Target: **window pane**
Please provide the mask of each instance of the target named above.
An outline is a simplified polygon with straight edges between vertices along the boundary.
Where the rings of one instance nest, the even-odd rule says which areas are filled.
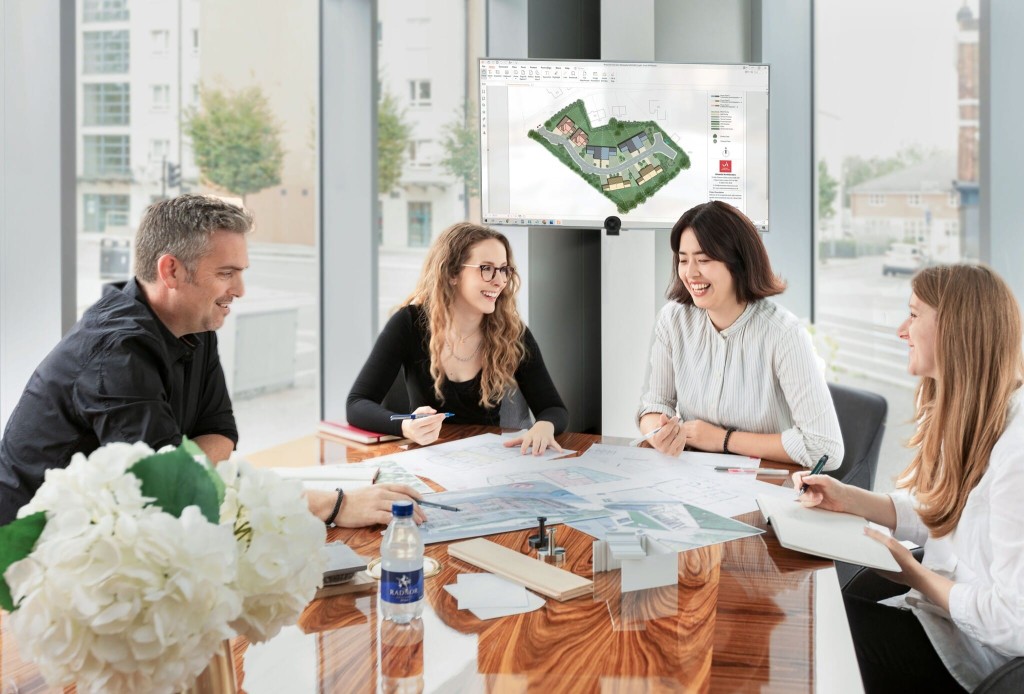
[[[82,17],[84,22],[95,22],[118,21],[129,20],[129,15],[128,4],[127,0],[84,0]]]
[[[130,116],[129,83],[97,83],[97,84],[83,84],[84,108],[83,125],[128,125]]]
[[[83,230],[89,232],[104,232],[108,226],[115,227],[124,227],[128,225],[129,195],[110,195],[84,194],[83,199]]]
[[[318,2],[251,3],[240,0],[192,0],[176,3],[112,0],[76,0],[80,9],[78,83],[78,313],[99,299],[104,284],[132,277],[132,239],[148,204],[184,192],[215,194],[245,205],[254,215],[257,227],[249,237],[250,268],[245,273],[246,291],[219,332],[221,355],[240,432],[239,452],[253,451],[311,432],[319,414],[319,354],[316,135],[318,116]],[[207,114],[212,110],[234,122],[240,140],[196,144],[190,137],[189,114]],[[203,34],[222,38],[198,51]],[[256,143],[258,167],[246,162]],[[116,30],[95,23],[117,21]],[[245,42],[244,36],[261,36],[258,42]],[[133,48],[137,64],[128,61]]]
[[[85,135],[84,140],[84,162],[83,166],[85,176],[97,178],[126,178],[130,176],[129,140],[128,136],[120,135]]]
[[[129,31],[84,31],[83,36],[83,73],[88,74],[117,74],[129,72]]]
[[[408,207],[408,245],[413,248],[424,248],[429,246],[430,242],[431,214],[431,204],[427,202],[409,202]]]
[[[815,5],[816,148],[818,156],[817,247],[815,333],[819,354],[828,362],[830,379],[883,394],[889,402],[888,424],[875,489],[889,490],[914,453],[902,445],[912,433],[914,377],[907,373],[907,349],[895,334],[906,315],[912,273],[926,264],[977,260],[978,254],[978,0],[911,0],[895,3],[880,0],[840,3],[819,0]],[[914,36],[912,49],[908,49],[906,37]]]
[[[477,62],[485,53],[485,0],[450,3],[409,3],[402,0],[378,0],[378,80],[381,99],[378,110],[379,273],[379,326],[385,325],[389,312],[413,290],[430,240],[448,226],[462,220],[480,221],[478,190],[479,147]]]

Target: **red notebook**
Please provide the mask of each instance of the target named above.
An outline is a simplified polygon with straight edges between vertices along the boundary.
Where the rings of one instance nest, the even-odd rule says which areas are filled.
[[[368,431],[355,427],[343,422],[335,422],[323,420],[319,424],[317,428],[319,432],[367,444],[396,440],[401,438],[397,436]]]

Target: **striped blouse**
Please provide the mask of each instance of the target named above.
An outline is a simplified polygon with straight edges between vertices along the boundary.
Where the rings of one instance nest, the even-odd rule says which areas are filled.
[[[699,419],[723,428],[734,427],[739,431],[766,434],[781,433],[783,446],[793,460],[809,468],[824,454],[829,455],[826,471],[840,467],[844,451],[838,420],[824,376],[807,331],[793,314],[770,300],[751,301],[733,324],[719,333],[704,309],[671,301],[660,311],[656,321],[643,393],[636,420],[648,413],[679,414],[683,421]]]

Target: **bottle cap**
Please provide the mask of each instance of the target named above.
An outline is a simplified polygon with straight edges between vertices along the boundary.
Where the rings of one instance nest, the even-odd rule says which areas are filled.
[[[409,501],[394,501],[392,505],[392,512],[395,517],[411,517],[413,514],[413,502]]]

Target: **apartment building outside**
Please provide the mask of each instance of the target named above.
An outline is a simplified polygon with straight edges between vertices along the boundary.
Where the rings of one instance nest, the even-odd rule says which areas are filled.
[[[199,176],[187,145],[182,138],[179,110],[195,102],[199,70],[199,13],[197,0],[147,4],[144,11],[134,11],[129,0],[79,0],[77,4],[78,34],[77,71],[77,127],[78,232],[85,234],[100,234],[128,238],[148,204],[166,194],[176,194],[181,188],[167,186],[165,164],[180,165],[179,175],[188,188]]]

